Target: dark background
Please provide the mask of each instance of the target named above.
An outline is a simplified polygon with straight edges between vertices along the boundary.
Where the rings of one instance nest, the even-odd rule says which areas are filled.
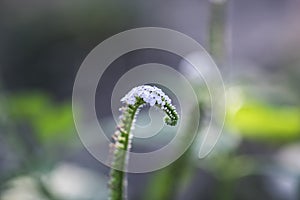
[[[117,33],[133,28],[148,26],[164,27],[179,31],[193,38],[206,48],[216,60],[223,75],[227,88],[238,88],[245,96],[243,102],[243,112],[226,121],[227,125],[224,131],[225,143],[222,151],[208,159],[185,164],[194,166],[183,180],[176,180],[176,174],[168,174],[168,169],[145,174],[129,174],[129,199],[165,199],[159,193],[172,193],[170,199],[272,199],[299,200],[300,178],[300,111],[299,107],[300,51],[300,2],[296,0],[230,0],[224,5],[220,33],[222,52],[221,59],[211,47],[211,20],[216,13],[212,9],[212,3],[207,0],[125,1],[78,1],[1,0],[0,5],[0,175],[0,200],[69,199],[106,199],[108,174],[109,169],[94,159],[82,146],[74,128],[71,105],[72,88],[76,73],[84,59],[93,48],[104,40]],[[111,64],[99,84],[96,99],[99,119],[107,120],[111,125],[110,96],[115,83],[122,74],[137,65],[150,62],[158,62],[180,70],[180,58],[170,53],[149,49],[132,52],[124,55]],[[176,188],[168,189],[175,180],[179,183]]]

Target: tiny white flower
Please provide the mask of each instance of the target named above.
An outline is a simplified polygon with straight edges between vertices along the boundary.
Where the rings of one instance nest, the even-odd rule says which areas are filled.
[[[150,106],[154,106],[156,102],[156,100],[152,98],[149,100],[149,102]]]

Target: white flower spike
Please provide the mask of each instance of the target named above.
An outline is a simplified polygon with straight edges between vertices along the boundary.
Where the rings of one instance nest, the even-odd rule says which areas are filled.
[[[124,96],[121,100],[121,102],[130,105],[134,105],[138,102],[142,102],[142,106],[144,104],[149,104],[150,106],[154,106],[154,105],[160,108],[165,111],[169,118],[165,118],[165,122],[169,125],[176,125],[178,119],[178,115],[175,108],[171,103],[171,99],[160,89],[154,86],[147,85],[143,85],[134,88]]]

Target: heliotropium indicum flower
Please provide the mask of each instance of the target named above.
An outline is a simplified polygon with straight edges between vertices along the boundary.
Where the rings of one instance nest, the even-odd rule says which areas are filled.
[[[117,127],[117,129],[113,137],[114,143],[112,144],[112,148],[113,156],[110,183],[109,182],[110,190],[110,200],[121,200],[125,199],[126,195],[125,194],[126,182],[124,170],[125,170],[129,150],[131,146],[131,140],[132,136],[131,131],[134,126],[136,116],[141,108],[146,105],[155,106],[163,110],[166,114],[165,123],[172,126],[176,125],[179,117],[174,106],[172,105],[171,100],[162,90],[154,86],[147,85],[143,85],[134,88],[121,99],[121,101],[124,105],[120,110],[121,112],[120,121]]]

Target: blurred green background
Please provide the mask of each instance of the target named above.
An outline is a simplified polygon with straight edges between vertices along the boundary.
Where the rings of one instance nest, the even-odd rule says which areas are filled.
[[[192,37],[205,47],[215,59],[224,77],[228,100],[226,122],[222,136],[216,147],[210,156],[200,161],[197,157],[197,140],[191,147],[178,161],[159,171],[143,174],[128,174],[128,196],[130,200],[140,199],[159,200],[173,199],[196,200],[200,199],[241,200],[296,200],[300,199],[300,94],[299,86],[300,67],[300,2],[296,0],[232,0],[228,1],[216,0],[116,1],[91,0],[87,1],[72,0],[74,1],[1,0],[0,5],[0,174],[0,200],[86,200],[107,199],[107,185],[109,169],[94,159],[82,145],[74,127],[71,103],[72,88],[76,73],[87,54],[97,45],[108,37],[128,29],[147,26],[155,26],[169,28],[182,32]],[[124,73],[138,64],[153,62],[167,64],[175,69],[185,71],[180,58],[162,51],[146,50],[133,52],[120,58],[112,64],[100,81],[96,97],[98,116],[112,133],[115,125],[110,108],[110,97],[116,80]],[[205,125],[206,114],[209,110],[206,94],[201,93],[203,85],[187,75],[199,90],[202,119]],[[157,138],[161,140],[170,140],[170,138]]]

